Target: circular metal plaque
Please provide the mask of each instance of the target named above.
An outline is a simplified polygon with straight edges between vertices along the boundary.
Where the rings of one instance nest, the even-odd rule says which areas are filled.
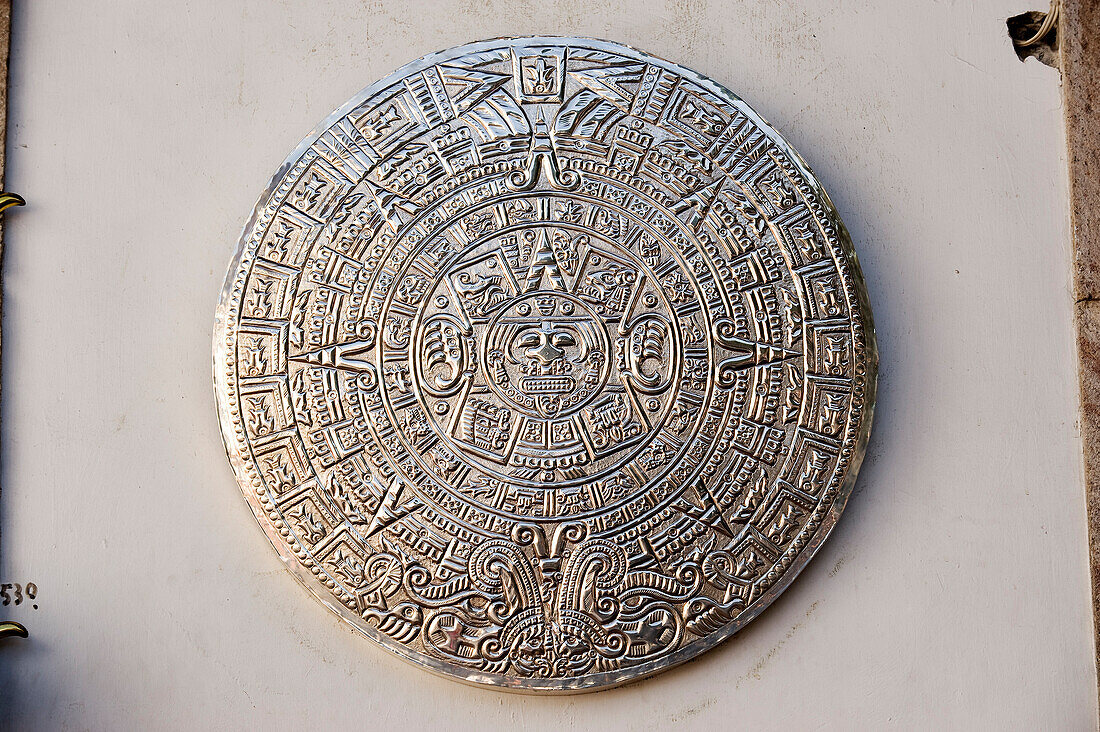
[[[242,234],[218,309],[215,339],[216,394],[225,443],[244,494],[281,557],[312,592],[362,633],[411,662],[466,681],[526,690],[565,691],[605,688],[681,663],[735,633],[779,594],[826,538],[850,492],[869,435],[876,362],[870,311],[853,249],[831,203],[800,157],[738,97],[697,74],[617,43],[549,37],[480,42],[422,58],[363,91],[325,121],[281,166]]]

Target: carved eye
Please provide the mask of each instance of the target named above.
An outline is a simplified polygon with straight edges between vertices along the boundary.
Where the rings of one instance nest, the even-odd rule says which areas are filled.
[[[540,345],[540,335],[536,332],[530,331],[523,334],[520,338],[517,344],[520,347],[534,347]]]
[[[573,335],[566,332],[555,332],[551,338],[551,344],[558,348],[572,346],[576,345],[576,340]]]

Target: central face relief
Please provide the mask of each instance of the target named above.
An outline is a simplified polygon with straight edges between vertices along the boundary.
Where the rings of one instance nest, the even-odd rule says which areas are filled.
[[[486,381],[495,393],[524,414],[537,418],[554,418],[572,413],[592,399],[600,390],[608,373],[609,349],[606,328],[588,306],[574,297],[556,292],[537,291],[515,299],[500,311],[487,330],[483,345],[482,365]]]

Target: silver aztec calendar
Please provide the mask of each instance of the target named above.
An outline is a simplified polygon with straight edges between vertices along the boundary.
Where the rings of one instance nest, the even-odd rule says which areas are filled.
[[[850,493],[869,434],[877,367],[871,315],[853,248],[831,203],[801,158],[738,97],[694,72],[617,44],[583,39],[544,37],[474,43],[423,58],[364,90],[319,126],[282,165],[243,231],[218,309],[214,347],[216,394],[226,448],[246,498],[281,557],[311,591],[364,635],[420,666],[469,682],[530,691],[578,691],[608,687],[674,666],[718,644],[751,620],[789,584],[829,534]]]

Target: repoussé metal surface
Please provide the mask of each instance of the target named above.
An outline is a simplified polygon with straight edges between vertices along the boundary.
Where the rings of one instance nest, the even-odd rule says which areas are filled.
[[[217,403],[227,450],[246,499],[283,560],[312,592],[359,631],[405,659],[464,681],[530,691],[566,692],[605,688],[679,664],[731,636],[781,593],[825,539],[845,505],[869,435],[877,364],[870,310],[854,252],[834,208],[800,157],[738,97],[694,72],[618,44],[577,38],[537,37],[477,42],[422,58],[364,90],[320,125],[283,163],[244,229],[217,312],[214,357]]]

